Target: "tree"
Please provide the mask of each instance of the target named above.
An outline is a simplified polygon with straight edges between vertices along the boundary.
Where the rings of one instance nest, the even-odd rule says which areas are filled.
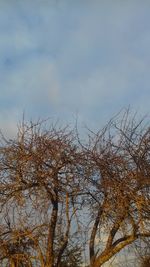
[[[59,267],[61,262],[62,257],[69,244],[70,237],[74,234],[75,230],[70,231],[72,222],[77,214],[77,210],[80,204],[76,207],[76,201],[79,189],[79,183],[78,168],[80,168],[80,156],[77,151],[77,147],[73,143],[73,133],[67,131],[67,128],[57,130],[53,126],[50,130],[45,130],[42,123],[32,124],[29,125],[23,122],[19,129],[17,138],[13,140],[7,140],[3,137],[1,141],[3,141],[0,150],[0,156],[1,160],[0,164],[1,218],[2,222],[0,235],[3,239],[0,247],[1,253],[1,262],[8,261],[11,266],[21,266],[22,258],[25,266],[25,258],[28,258],[28,266]],[[21,250],[25,243],[26,250]],[[2,218],[7,218],[7,223]],[[29,242],[31,244],[27,250]]]
[[[84,153],[86,158],[85,175],[87,182],[87,187],[85,191],[87,191],[87,206],[91,208],[90,212],[91,220],[89,250],[91,267],[99,267],[123,249],[134,242],[138,239],[150,236],[150,229],[149,225],[150,213],[150,184],[149,180],[150,174],[150,127],[143,128],[143,121],[136,123],[135,119],[130,120],[128,111],[118,123],[112,120],[104,129],[96,134],[91,133],[89,137],[89,144],[84,147]]]
[[[113,119],[98,133],[89,132],[89,138],[84,145],[76,132],[70,131],[67,127],[59,128],[55,125],[47,128],[44,122],[28,123],[23,122],[19,127],[17,137],[9,141],[1,135],[0,158],[0,260],[1,266],[18,267],[63,267],[68,266],[77,267],[81,266],[83,251],[88,256],[87,247],[89,247],[89,261],[90,267],[99,267],[125,248],[139,240],[148,240],[150,233],[150,185],[149,181],[150,173],[150,128],[144,125],[144,120],[137,122],[134,117],[130,120],[128,112],[122,117]]]

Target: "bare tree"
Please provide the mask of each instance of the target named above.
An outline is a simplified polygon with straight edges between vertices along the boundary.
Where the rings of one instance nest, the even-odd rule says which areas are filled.
[[[15,140],[7,140],[3,137],[1,141],[0,156],[1,157],[0,168],[1,216],[3,217],[1,225],[0,235],[3,240],[0,245],[1,255],[1,262],[8,261],[11,266],[22,266],[21,263],[23,260],[25,267],[25,257],[28,265],[30,266],[53,267],[60,267],[62,256],[68,245],[71,236],[77,229],[70,231],[72,220],[77,221],[73,218],[77,215],[77,210],[81,207],[75,205],[79,190],[79,183],[78,168],[80,168],[80,156],[77,152],[77,148],[73,141],[74,140],[73,133],[68,131],[67,128],[56,130],[56,126],[46,131],[41,123],[27,125],[24,121],[19,128],[18,135]],[[28,245],[31,245],[28,251]],[[25,245],[26,249],[20,249],[24,247]]]
[[[150,127],[143,127],[143,121],[136,123],[135,118],[130,119],[127,111],[121,119],[121,121],[116,123],[112,119],[104,129],[96,134],[92,133],[89,136],[89,144],[83,148],[86,159],[85,174],[87,181],[87,206],[91,208],[90,214],[91,218],[91,222],[89,231],[90,237],[89,245],[90,263],[90,267],[99,267],[109,260],[115,255],[136,240],[142,238],[150,236],[150,229],[149,225],[150,213],[150,184],[149,180],[150,174]]]
[[[109,122],[106,127],[96,134],[89,131],[89,141],[85,144],[81,143],[77,134],[67,128],[58,128],[56,124],[48,129],[44,126],[44,122],[28,123],[23,122],[19,127],[17,137],[12,140],[7,140],[1,135],[0,158],[0,259],[1,266],[18,267],[64,267],[66,263],[76,267],[80,266],[81,252],[84,246],[86,258],[88,258],[87,245],[89,249],[90,267],[99,267],[111,259],[118,253],[138,240],[148,239],[150,235],[150,185],[149,181],[150,173],[150,128],[145,125],[143,120],[136,122],[135,118],[130,119],[127,111],[121,118],[117,117]]]

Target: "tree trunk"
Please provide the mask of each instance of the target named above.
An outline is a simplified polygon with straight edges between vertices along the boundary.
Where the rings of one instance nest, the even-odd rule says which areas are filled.
[[[58,208],[58,193],[56,189],[55,194],[55,200],[52,201],[53,208],[52,209],[51,220],[50,220],[48,236],[47,244],[46,261],[45,267],[54,267],[54,245],[55,231],[57,222]]]

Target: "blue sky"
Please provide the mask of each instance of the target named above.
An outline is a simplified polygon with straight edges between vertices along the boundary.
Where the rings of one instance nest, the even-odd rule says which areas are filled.
[[[144,0],[76,0],[4,0],[0,0],[0,119],[1,129],[9,135],[14,134],[17,122],[21,119],[23,111],[28,119],[34,119],[51,117],[53,121],[57,119],[65,123],[74,123],[77,115],[80,125],[87,124],[90,128],[97,129],[121,109],[129,105],[141,114],[149,114],[150,84],[150,0]]]

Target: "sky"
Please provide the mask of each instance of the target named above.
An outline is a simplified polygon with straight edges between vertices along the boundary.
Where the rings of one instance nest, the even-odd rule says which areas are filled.
[[[98,129],[123,108],[130,107],[142,115],[149,114],[150,84],[150,18],[149,14],[150,6],[150,0],[61,0],[0,0],[0,126],[1,130],[9,136],[15,133],[17,124],[21,119],[24,113],[27,120],[33,120],[49,118],[53,121],[58,120],[63,124],[74,123],[77,117],[80,127],[86,125],[93,130]]]

